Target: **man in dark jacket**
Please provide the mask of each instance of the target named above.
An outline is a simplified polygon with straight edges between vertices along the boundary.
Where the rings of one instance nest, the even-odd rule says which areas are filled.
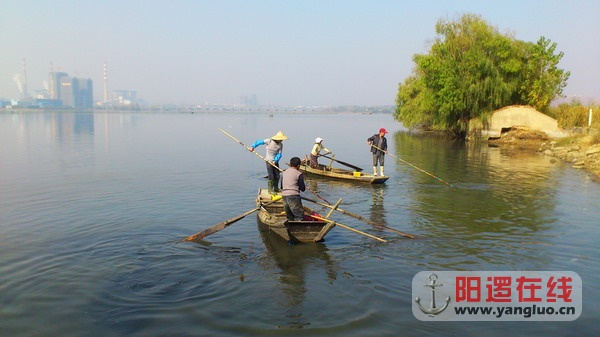
[[[367,143],[371,146],[370,150],[373,155],[373,174],[377,177],[377,163],[379,162],[381,176],[384,176],[384,164],[385,154],[387,151],[387,140],[384,135],[388,133],[385,128],[380,128],[379,133],[372,136],[367,139]]]

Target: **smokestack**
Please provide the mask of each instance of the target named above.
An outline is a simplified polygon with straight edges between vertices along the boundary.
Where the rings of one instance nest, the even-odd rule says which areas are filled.
[[[22,60],[23,77],[22,82],[22,90],[23,98],[29,98],[29,94],[27,88],[27,80],[26,61],[24,57]]]
[[[103,66],[103,72],[104,90],[104,101],[105,103],[109,101],[108,88],[108,83],[107,68],[106,61]]]

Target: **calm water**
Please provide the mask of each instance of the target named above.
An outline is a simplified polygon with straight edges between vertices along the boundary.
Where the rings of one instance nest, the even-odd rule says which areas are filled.
[[[598,287],[600,184],[587,174],[538,154],[525,154],[504,149],[409,135],[388,115],[330,114],[174,114],[62,113],[43,112],[23,114],[1,113],[0,121],[0,336],[229,336],[250,335],[281,336],[417,336],[598,335],[600,313]],[[282,130],[290,137],[284,144],[284,159],[307,154],[314,138],[320,136],[339,159],[370,170],[370,154],[365,140],[381,127],[387,127],[391,152],[453,184],[453,189],[392,157],[386,156],[386,173],[391,178],[382,186],[358,185],[307,178],[310,188],[332,203],[343,197],[341,208],[416,236],[420,239],[407,239],[336,212],[334,220],[388,240],[384,244],[337,226],[323,244],[290,246],[258,228],[254,214],[207,238],[210,244],[178,243],[179,239],[252,209],[257,188],[266,186],[265,163],[219,131],[221,127],[247,144]],[[577,272],[583,280],[583,312],[575,322],[421,322],[412,315],[412,276],[423,270],[565,270]]]

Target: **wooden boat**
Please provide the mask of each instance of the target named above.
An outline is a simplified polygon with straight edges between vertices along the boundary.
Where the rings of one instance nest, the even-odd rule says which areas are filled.
[[[335,222],[318,220],[313,219],[308,215],[315,215],[314,211],[304,205],[305,217],[305,221],[289,221],[286,216],[283,205],[282,199],[274,200],[272,195],[267,190],[259,189],[257,198],[258,216],[258,220],[265,225],[272,231],[288,242],[297,243],[319,242],[324,240],[325,235],[335,226]]]
[[[370,174],[365,173],[360,171],[355,171],[334,167],[324,165],[320,163],[318,168],[314,168],[310,166],[306,160],[303,160],[299,169],[303,172],[319,176],[338,179],[342,179],[347,181],[362,182],[367,182],[373,184],[378,184],[383,183],[390,178],[389,177]]]

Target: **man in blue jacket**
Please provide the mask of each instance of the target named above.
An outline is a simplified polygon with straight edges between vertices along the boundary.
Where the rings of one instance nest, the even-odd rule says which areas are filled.
[[[282,141],[289,139],[281,130],[275,135],[268,139],[257,140],[251,145],[250,152],[253,152],[255,148],[261,145],[266,145],[266,154],[265,158],[268,162],[266,162],[268,178],[268,189],[271,194],[279,192],[278,184],[280,176],[279,161],[282,157],[283,145]]]

